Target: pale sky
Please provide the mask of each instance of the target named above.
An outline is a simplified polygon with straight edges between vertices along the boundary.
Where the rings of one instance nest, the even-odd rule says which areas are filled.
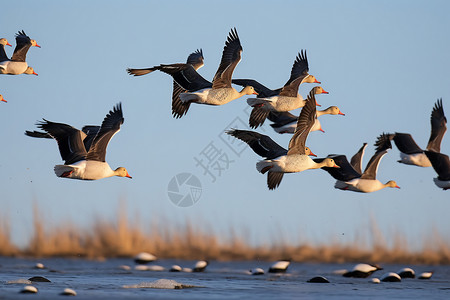
[[[321,158],[331,153],[346,154],[349,159],[365,141],[368,145],[363,166],[373,154],[375,138],[383,132],[408,132],[423,149],[430,135],[430,113],[436,100],[442,97],[445,111],[450,118],[449,1],[399,1],[126,1],[10,1],[3,3],[0,37],[6,37],[13,46],[5,49],[10,57],[15,45],[14,34],[22,29],[42,47],[29,49],[27,60],[39,75],[0,76],[0,92],[9,102],[0,104],[0,138],[2,142],[0,164],[0,219],[9,218],[14,242],[24,246],[31,233],[33,202],[37,205],[48,226],[56,226],[68,220],[84,228],[97,218],[113,219],[123,200],[131,219],[138,214],[142,223],[149,224],[156,219],[165,220],[168,227],[188,221],[221,232],[250,233],[249,243],[273,243],[281,236],[289,241],[305,240],[325,243],[329,241],[352,242],[356,235],[367,235],[371,218],[376,222],[389,243],[396,233],[404,234],[411,245],[419,245],[435,229],[446,237],[450,237],[450,191],[442,191],[434,185],[435,170],[398,164],[399,152],[395,146],[381,161],[377,178],[381,181],[396,180],[401,189],[387,189],[370,194],[346,192],[334,189],[334,180],[323,170],[311,170],[296,174],[286,174],[278,190],[269,191],[266,186],[266,176],[258,173],[255,166],[260,157],[222,133],[231,127],[246,128],[249,110],[244,97],[220,107],[193,105],[187,115],[178,120],[171,117],[171,98],[172,80],[168,75],[156,72],[142,77],[131,77],[125,71],[127,67],[141,68],[166,63],[185,62],[187,55],[200,47],[204,50],[205,66],[198,72],[211,81],[217,69],[228,32],[236,26],[243,49],[242,60],[234,72],[234,78],[253,78],[271,88],[279,88],[288,80],[293,61],[300,49],[307,49],[310,71],[330,94],[316,96],[322,107],[337,105],[347,116],[323,116],[320,121],[326,133],[312,132],[306,143]],[[122,102],[125,122],[108,147],[107,160],[113,169],[120,166],[126,167],[133,179],[115,177],[91,182],[56,178],[52,166],[62,163],[55,141],[33,139],[24,135],[24,130],[36,130],[35,122],[43,118],[80,128],[86,124],[100,124],[107,113],[117,102]],[[168,184],[179,173],[190,173],[198,178],[202,186],[201,198],[191,207],[177,207],[168,198]],[[208,175],[197,163],[212,146],[219,153]],[[282,146],[287,147],[291,136],[276,134],[267,123],[258,132],[269,135]],[[441,151],[450,155],[450,136],[443,138]],[[303,84],[299,91],[305,97],[314,85]]]

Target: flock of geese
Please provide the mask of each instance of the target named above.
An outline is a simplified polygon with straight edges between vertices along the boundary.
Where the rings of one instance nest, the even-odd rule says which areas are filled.
[[[445,190],[450,188],[450,161],[447,155],[440,153],[440,145],[447,128],[442,99],[438,99],[431,113],[431,135],[426,150],[422,150],[414,141],[410,135],[405,133],[381,134],[375,143],[376,151],[369,161],[363,173],[361,168],[366,142],[348,162],[345,155],[330,154],[325,158],[310,158],[315,156],[305,144],[310,131],[322,130],[318,117],[326,114],[335,115],[344,115],[336,105],[323,110],[317,110],[316,95],[329,93],[319,86],[313,87],[305,100],[298,92],[301,83],[320,83],[315,76],[310,74],[306,51],[302,50],[294,60],[289,79],[284,86],[273,90],[253,79],[232,79],[234,70],[241,59],[242,48],[238,34],[234,27],[228,34],[218,69],[212,81],[205,79],[196,71],[204,65],[203,51],[199,49],[189,55],[185,63],[163,64],[148,68],[126,70],[130,75],[141,76],[157,70],[173,77],[172,105],[172,114],[174,118],[180,118],[187,114],[192,103],[217,106],[222,105],[246,95],[254,95],[246,101],[252,108],[249,120],[249,126],[254,129],[263,125],[267,118],[276,132],[293,134],[287,149],[279,145],[268,136],[249,130],[230,129],[226,133],[248,144],[255,153],[263,157],[255,166],[261,174],[267,174],[267,185],[271,191],[279,186],[285,173],[295,173],[310,169],[324,169],[336,180],[335,188],[351,191],[369,193],[388,187],[399,188],[396,182],[391,180],[384,184],[375,178],[381,158],[392,148],[392,139],[400,151],[401,163],[425,167],[432,166],[439,176],[434,179],[436,185]],[[59,177],[86,180],[94,180],[114,176],[132,178],[123,166],[113,170],[105,160],[107,146],[112,137],[118,132],[124,121],[121,103],[118,103],[106,116],[100,126],[87,125],[80,130],[66,124],[52,122],[44,119],[36,125],[41,131],[25,131],[26,136],[56,139],[64,165],[55,165],[54,172]],[[16,36],[16,46],[13,56],[9,60],[4,49],[7,45],[11,46],[5,38],[0,39],[0,74],[36,74],[26,61],[27,50],[32,46],[41,47],[21,30]],[[300,115],[296,116],[288,112],[302,107]],[[238,92],[231,84],[244,87]],[[1,95],[0,100],[5,101]]]

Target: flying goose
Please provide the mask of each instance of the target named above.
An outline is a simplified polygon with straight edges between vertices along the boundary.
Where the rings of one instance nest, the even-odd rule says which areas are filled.
[[[36,125],[57,141],[61,156],[65,163],[64,165],[56,165],[54,169],[56,176],[66,178],[85,180],[95,180],[113,176],[126,177],[131,178],[126,169],[122,167],[112,170],[105,160],[107,146],[112,137],[120,130],[120,127],[124,120],[121,104],[120,102],[105,117],[100,128],[91,142],[87,146],[85,143],[88,135],[83,131],[81,131],[69,125],[61,123],[55,123],[44,119]],[[29,132],[24,134],[31,136]]]
[[[179,94],[180,99],[183,104],[187,104],[194,103],[210,105],[223,105],[244,95],[257,94],[252,86],[246,86],[240,91],[235,90],[231,84],[231,78],[234,70],[241,58],[242,47],[235,27],[230,32],[225,43],[221,61],[217,71],[213,79],[212,83],[202,77],[191,64],[171,65],[162,65],[154,67],[156,69],[172,76],[173,78],[186,92]]]
[[[389,139],[393,140],[400,152],[400,158],[399,163],[424,167],[430,167],[432,164],[425,154],[423,150],[419,147],[410,134],[406,133],[397,133],[389,134]],[[426,150],[440,153],[440,147],[442,139],[447,129],[446,123],[447,123],[442,104],[442,98],[437,100],[432,110],[430,119],[431,125],[431,134],[426,149]]]
[[[366,144],[364,145],[352,159],[352,163],[349,163],[345,155],[340,155],[332,154],[327,157],[333,158],[340,167],[339,169],[329,168],[322,168],[329,173],[333,178],[337,180],[335,184],[335,188],[345,190],[366,193],[377,191],[386,187],[400,188],[395,181],[391,180],[384,184],[377,180],[376,177],[377,170],[381,159],[387,152],[390,147],[389,138],[387,134],[383,134],[379,136],[377,143],[379,145],[378,149],[369,161],[363,173],[361,173],[361,162]],[[321,159],[313,159],[317,162],[321,162]]]

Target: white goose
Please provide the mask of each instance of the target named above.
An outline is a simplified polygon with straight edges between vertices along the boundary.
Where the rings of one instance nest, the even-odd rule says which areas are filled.
[[[271,111],[268,116],[268,119],[274,123],[269,125],[276,131],[281,134],[286,133],[294,133],[298,117],[294,115],[289,112],[279,112]],[[346,116],[340,110],[337,106],[331,106],[324,110],[318,110],[316,113],[317,117],[328,114],[333,115],[341,115]],[[311,131],[320,131],[324,132],[321,126],[319,119],[317,118]]]
[[[212,83],[202,77],[191,64],[167,65],[161,65],[153,68],[171,75],[178,85],[187,91],[179,95],[181,101],[185,104],[195,103],[218,106],[216,105],[223,105],[244,95],[257,94],[252,86],[246,86],[240,91],[235,90],[231,84],[231,78],[234,70],[241,58],[242,47],[236,30],[235,28],[230,31],[222,54],[222,58],[218,69],[213,79]]]
[[[26,56],[28,49],[32,46],[40,47],[36,42],[36,41],[31,39],[26,35],[24,31],[19,31],[16,35],[16,45],[12,58],[0,62],[0,74],[5,74],[16,75],[25,73],[29,74],[30,70],[26,61]]]
[[[387,187],[400,188],[395,181],[391,180],[384,184],[377,180],[376,177],[378,166],[382,157],[387,153],[387,149],[390,149],[389,138],[387,134],[382,134],[378,139],[377,144],[380,145],[377,150],[368,163],[363,173],[361,173],[361,162],[366,144],[364,145],[356,155],[352,159],[352,164],[349,163],[345,155],[329,155],[328,157],[333,158],[340,167],[339,169],[327,168],[322,168],[326,171],[335,179],[336,179],[335,188],[339,189],[365,193],[368,193],[377,191]],[[315,161],[320,162],[320,159],[315,159]]]
[[[304,106],[306,102],[298,92],[300,84],[305,83],[321,83],[312,75],[308,74],[309,69],[306,51],[302,50],[297,56],[294,62],[289,80],[286,83],[281,89],[273,90],[269,89],[253,79],[236,79],[231,82],[240,85],[252,85],[259,94],[257,98],[248,98],[247,103],[253,108],[250,117],[249,122],[250,128],[256,128],[262,125],[270,112],[273,111],[284,112],[293,110]],[[316,87],[315,92],[318,94],[329,94],[322,87]]]
[[[121,103],[119,103],[105,117],[100,128],[91,142],[86,146],[86,133],[66,124],[52,122],[45,120],[37,124],[39,128],[43,130],[57,141],[61,156],[65,163],[64,165],[56,165],[54,169],[55,173],[58,177],[86,180],[95,180],[103,178],[115,176],[131,178],[126,169],[122,167],[112,170],[105,160],[107,146],[112,137],[120,130],[120,127],[124,120],[122,110]]]
[[[394,134],[389,134],[390,140],[393,140],[400,152],[400,158],[399,163],[424,167],[428,167],[433,166],[425,154],[423,150],[419,147],[410,134],[406,133],[396,133]],[[438,99],[433,108],[430,119],[431,125],[431,134],[427,145],[426,150],[439,153],[442,139],[447,129],[446,123],[447,123],[442,104],[442,99]]]
[[[180,118],[187,113],[191,103],[183,103],[179,97],[181,93],[188,92],[173,79],[172,105],[172,114],[174,118]],[[164,65],[166,69],[169,67],[178,68],[183,68],[189,67],[186,65],[191,65],[196,71],[204,65],[204,59],[202,49],[198,49],[189,55],[185,64],[177,63],[179,64]],[[152,72],[161,68],[157,66],[156,67],[140,69],[134,69],[128,68],[127,71],[130,75],[141,76]]]
[[[297,127],[296,131],[290,141],[289,148],[287,153],[275,158],[262,160],[258,162],[256,166],[257,170],[263,174],[268,172],[267,183],[269,189],[272,190],[279,186],[283,177],[284,173],[292,173],[301,172],[308,169],[315,169],[325,167],[325,166],[339,168],[331,158],[326,158],[317,163],[307,156],[305,144],[306,139],[316,118],[316,104],[314,91],[311,91],[307,99],[307,103],[304,107],[298,119]]]

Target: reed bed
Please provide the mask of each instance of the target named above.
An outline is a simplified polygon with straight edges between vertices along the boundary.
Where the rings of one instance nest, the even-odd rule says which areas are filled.
[[[133,222],[127,218],[126,210],[121,207],[115,220],[105,220],[97,217],[88,229],[82,229],[69,222],[48,228],[37,209],[34,209],[33,233],[26,247],[18,248],[10,240],[8,220],[3,217],[0,226],[0,256],[55,257],[82,257],[92,259],[119,257],[131,257],[140,252],[149,252],[160,258],[226,260],[265,260],[270,261],[289,258],[293,261],[302,262],[340,263],[349,262],[371,262],[421,264],[450,264],[450,243],[436,230],[423,241],[422,250],[410,251],[402,234],[398,233],[394,236],[394,241],[389,247],[374,221],[372,221],[368,232],[361,233],[354,241],[348,244],[332,241],[327,244],[315,244],[307,241],[297,242],[275,239],[277,243],[258,246],[253,246],[248,243],[249,231],[237,232],[232,229],[226,235],[205,229],[211,226],[196,226],[187,220],[186,224],[167,226],[168,222],[163,220],[149,224],[140,224],[139,218],[133,218]]]

